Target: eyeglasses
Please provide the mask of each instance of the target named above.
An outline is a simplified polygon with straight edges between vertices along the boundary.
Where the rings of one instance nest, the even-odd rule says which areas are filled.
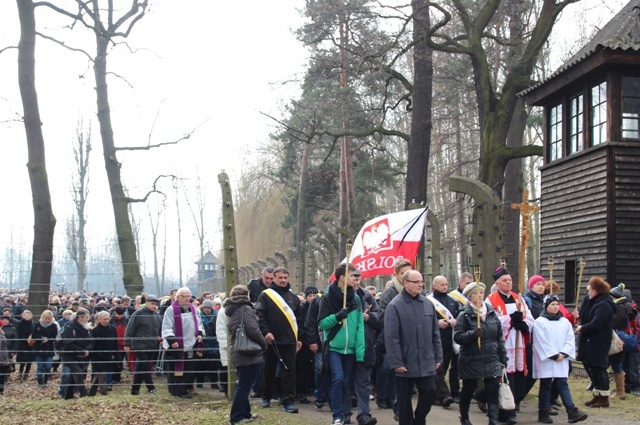
[[[416,284],[422,283],[422,284],[426,283],[422,280],[410,280],[408,279],[405,281],[410,282]]]

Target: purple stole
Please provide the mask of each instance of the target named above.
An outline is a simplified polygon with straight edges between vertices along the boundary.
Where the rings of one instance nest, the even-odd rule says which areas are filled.
[[[183,334],[183,330],[181,316],[181,309],[177,300],[171,304],[173,310],[174,320],[174,333],[178,343],[180,350],[184,348]],[[184,371],[184,355],[181,359],[176,362],[175,367],[175,374],[180,377]],[[195,332],[196,338],[198,335],[198,325],[195,311],[195,307],[193,304],[189,303],[190,310],[194,321]]]

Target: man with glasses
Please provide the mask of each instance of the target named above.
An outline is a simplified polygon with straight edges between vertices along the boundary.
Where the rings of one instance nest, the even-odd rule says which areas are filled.
[[[176,291],[176,300],[166,310],[163,317],[162,328],[163,346],[166,351],[165,357],[169,372],[167,376],[170,394],[182,398],[191,398],[189,391],[192,387],[193,381],[193,373],[195,366],[195,349],[197,344],[202,344],[204,332],[201,319],[195,307],[191,302],[191,293],[188,287],[182,287]]]
[[[442,346],[438,322],[438,316],[433,304],[422,294],[424,282],[421,274],[415,270],[409,270],[402,275],[403,291],[388,304],[384,317],[385,343],[389,367],[396,373],[399,425],[425,424],[427,416],[436,397],[436,375],[443,362]],[[414,413],[411,400],[414,384],[418,391],[417,405]]]

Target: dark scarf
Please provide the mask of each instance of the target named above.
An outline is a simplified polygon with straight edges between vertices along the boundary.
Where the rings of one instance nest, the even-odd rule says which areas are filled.
[[[339,288],[337,281],[334,281],[328,288],[322,299],[318,316],[318,322],[329,315],[337,313],[343,308],[344,294],[341,288]],[[351,311],[357,308],[355,298],[355,294],[353,289],[350,285],[347,289],[347,294],[346,307]]]

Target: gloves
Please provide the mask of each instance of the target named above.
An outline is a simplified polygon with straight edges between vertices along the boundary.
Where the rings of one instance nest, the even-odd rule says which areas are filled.
[[[515,327],[515,322],[519,322],[523,320],[523,313],[520,311],[516,311],[511,314],[510,315],[512,326]]]
[[[346,308],[342,308],[339,312],[335,314],[336,318],[337,321],[341,321],[347,318],[347,317],[349,313],[349,309],[345,307]]]
[[[530,330],[526,322],[522,321],[517,321],[519,322],[512,322],[512,327],[521,332],[524,334],[529,334],[530,332]]]
[[[474,332],[476,337],[481,337],[483,333],[483,329],[481,328],[476,328]]]

